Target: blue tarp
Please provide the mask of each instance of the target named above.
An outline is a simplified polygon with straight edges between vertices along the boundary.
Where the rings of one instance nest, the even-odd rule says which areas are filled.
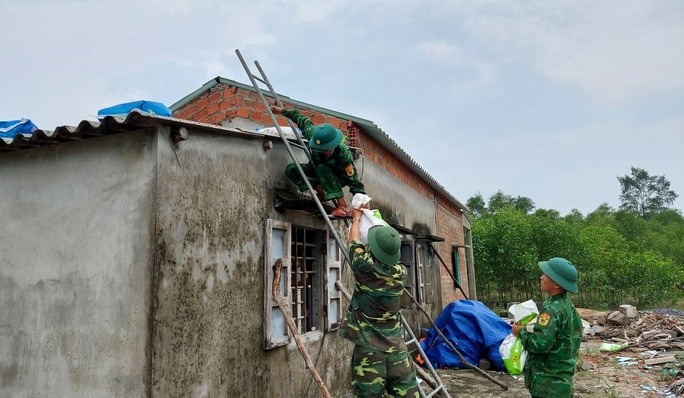
[[[7,138],[13,138],[19,134],[31,134],[37,130],[37,126],[28,119],[20,119],[22,120],[0,121],[0,137]]]
[[[435,321],[436,326],[463,356],[468,363],[477,366],[482,358],[488,359],[491,363],[493,369],[506,371],[505,366],[499,352],[499,347],[502,342],[511,331],[510,325],[481,302],[472,300],[459,300],[448,304]],[[436,368],[466,368],[459,358],[431,327],[421,345],[432,365]]]
[[[137,109],[138,110],[160,116],[172,116],[171,110],[163,104],[158,102],[143,100],[120,104],[106,108],[100,109],[98,112],[98,118],[102,119],[106,116],[115,116],[124,117],[133,110]]]

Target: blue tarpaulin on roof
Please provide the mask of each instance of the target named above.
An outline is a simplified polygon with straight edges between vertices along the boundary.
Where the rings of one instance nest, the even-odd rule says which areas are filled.
[[[482,358],[487,358],[491,363],[493,369],[506,371],[505,366],[499,352],[499,347],[511,330],[510,325],[481,302],[472,300],[458,300],[447,305],[435,321],[436,326],[463,356],[468,363],[477,366]],[[436,368],[466,368],[459,358],[431,327],[421,345],[432,365]]]
[[[13,138],[19,134],[31,134],[38,129],[36,125],[32,123],[30,119],[19,119],[21,120],[0,121],[0,137],[7,138]]]
[[[160,116],[172,116],[171,110],[163,104],[158,102],[143,100],[115,105],[107,108],[100,109],[98,112],[98,118],[102,119],[107,116],[115,116],[124,117],[133,110],[138,110]]]

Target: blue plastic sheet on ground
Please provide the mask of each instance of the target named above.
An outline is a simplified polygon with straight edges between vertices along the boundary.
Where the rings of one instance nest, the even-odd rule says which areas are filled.
[[[98,112],[98,118],[102,119],[107,116],[113,116],[124,117],[133,110],[138,110],[160,116],[172,116],[171,110],[163,104],[158,102],[143,100],[115,105],[107,108],[100,109]]]
[[[508,323],[479,301],[469,300],[459,300],[448,304],[435,321],[435,325],[463,356],[468,363],[477,366],[482,358],[490,360],[493,369],[505,371],[505,366],[499,352],[499,347],[502,342],[511,331],[511,327]],[[434,329],[430,327],[426,338],[420,344],[434,368],[466,368],[459,358],[439,336]]]
[[[7,138],[13,138],[19,134],[32,134],[38,129],[36,125],[32,123],[30,119],[19,119],[21,120],[0,121],[0,137]]]

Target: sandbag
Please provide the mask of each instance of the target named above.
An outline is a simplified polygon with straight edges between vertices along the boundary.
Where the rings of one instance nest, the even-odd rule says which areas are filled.
[[[528,353],[523,347],[520,338],[510,333],[503,341],[500,346],[499,351],[502,359],[507,371],[513,376],[519,375],[522,371],[526,362]]]

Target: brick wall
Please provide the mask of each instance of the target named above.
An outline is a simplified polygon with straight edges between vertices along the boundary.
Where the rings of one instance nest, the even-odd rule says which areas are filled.
[[[463,228],[460,210],[444,199],[438,198],[436,226],[439,232],[438,236],[446,238],[444,242],[434,245],[449,271],[453,273],[453,268],[452,251],[455,246],[463,246],[464,243]],[[456,300],[465,298],[459,289],[454,286],[454,282],[450,274],[445,270],[443,265],[440,262],[440,274],[442,293],[442,301],[444,306]],[[461,277],[460,286],[466,294],[471,295],[468,291],[467,268],[464,247],[458,247],[459,263],[459,272]]]
[[[174,113],[173,117],[210,124],[220,125],[223,121],[238,117],[251,120],[266,125],[272,125],[271,118],[256,92],[224,84],[218,84]],[[328,123],[340,129],[349,137],[348,129],[354,124],[345,120],[309,110],[299,109],[300,113],[310,118],[314,124]],[[279,115],[278,124],[282,126],[287,125],[287,119]],[[291,109],[292,105],[285,102],[284,106]]]
[[[376,140],[366,134],[353,122],[310,110],[298,108],[300,113],[310,118],[314,124],[328,123],[342,130],[346,137],[348,146],[359,148],[364,156],[388,171],[405,184],[436,203],[437,215],[435,235],[446,238],[445,242],[434,244],[449,270],[453,269],[451,257],[452,246],[463,246],[463,229],[461,220],[462,214],[459,208],[434,191],[429,185]],[[256,92],[224,84],[218,84],[174,113],[174,117],[210,124],[221,125],[224,121],[239,118],[247,119],[266,125],[273,125],[269,115]],[[441,264],[437,264],[440,270],[443,306],[464,296],[455,287],[452,279]],[[461,272],[461,286],[467,292],[467,279],[466,264],[463,249],[459,249]],[[287,119],[279,115],[278,125],[287,125]],[[293,108],[292,104],[284,102],[285,108]]]

